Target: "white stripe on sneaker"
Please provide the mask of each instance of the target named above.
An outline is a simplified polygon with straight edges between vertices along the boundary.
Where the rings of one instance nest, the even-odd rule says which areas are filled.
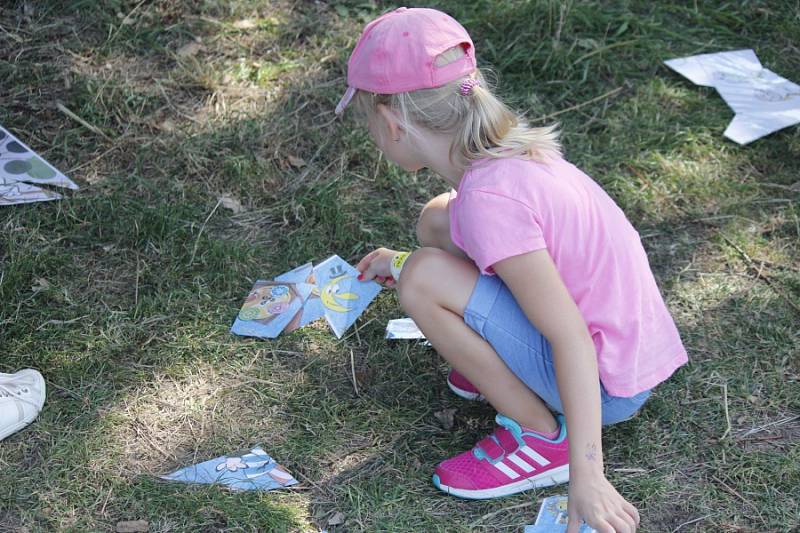
[[[517,456],[515,451],[515,453],[508,456],[508,459],[522,469],[526,473],[530,473],[535,469],[531,465],[526,462],[521,458]]]
[[[499,463],[494,463],[495,468],[496,468],[502,472],[508,477],[513,480],[519,478],[519,474],[509,467],[502,462],[497,462]]]
[[[523,453],[535,461],[542,466],[547,466],[551,462],[527,445],[519,448],[517,451]]]

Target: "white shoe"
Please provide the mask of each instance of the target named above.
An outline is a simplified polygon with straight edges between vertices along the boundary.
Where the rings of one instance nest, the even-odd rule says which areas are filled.
[[[31,369],[26,369],[12,374],[6,374],[0,373],[0,441],[31,423],[38,415],[44,405],[46,388],[44,379],[38,371]]]

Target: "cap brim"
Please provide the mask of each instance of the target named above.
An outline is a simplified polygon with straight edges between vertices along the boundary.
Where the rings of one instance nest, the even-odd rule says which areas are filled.
[[[348,88],[337,105],[335,109],[335,114],[340,115],[351,101],[357,90],[355,87],[349,86]]]

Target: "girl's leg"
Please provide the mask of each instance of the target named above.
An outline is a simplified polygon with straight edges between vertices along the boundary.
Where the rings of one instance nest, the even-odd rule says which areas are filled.
[[[417,237],[421,246],[437,248],[444,250],[458,257],[466,258],[465,254],[452,241],[450,235],[450,227],[448,206],[449,198],[449,193],[445,193],[437,196],[426,204],[421,213],[416,228]]]
[[[397,288],[401,305],[414,320],[440,355],[476,386],[497,411],[512,418],[522,425],[540,432],[554,432],[558,427],[556,421],[543,401],[515,375],[510,370],[490,345],[464,322],[463,315],[478,278],[478,271],[470,261],[459,258],[435,248],[421,248],[412,254],[405,265]]]

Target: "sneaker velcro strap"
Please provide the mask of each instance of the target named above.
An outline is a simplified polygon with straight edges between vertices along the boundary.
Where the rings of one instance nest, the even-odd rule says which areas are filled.
[[[504,458],[506,451],[490,436],[483,439],[476,445],[476,449],[483,453],[476,453],[476,457],[486,459],[493,463]]]
[[[495,431],[494,435],[498,440],[501,446],[509,453],[515,451],[520,445],[515,437],[512,432],[502,427],[498,427]]]

